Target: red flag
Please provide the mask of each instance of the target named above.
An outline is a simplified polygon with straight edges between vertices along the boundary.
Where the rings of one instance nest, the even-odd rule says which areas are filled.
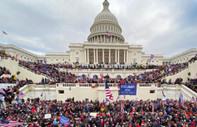
[[[9,35],[4,31],[1,32],[5,35]]]
[[[103,74],[100,74],[101,79],[103,80]]]

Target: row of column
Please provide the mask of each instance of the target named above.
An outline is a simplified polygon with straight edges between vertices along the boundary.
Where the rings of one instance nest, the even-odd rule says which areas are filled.
[[[124,41],[120,38],[116,36],[109,36],[109,37],[106,35],[99,35],[97,36],[91,37],[89,41],[92,42],[122,42]]]
[[[99,62],[99,52],[98,54],[99,49],[91,49],[93,50],[93,54],[94,62],[93,64],[98,64]],[[120,49],[114,49],[115,51],[115,63],[120,64]],[[85,63],[88,64],[90,63],[90,49],[85,49]],[[123,49],[124,51],[124,59],[123,63],[128,63],[129,56],[127,55],[129,54],[128,51],[128,50]],[[102,63],[105,63],[105,49],[101,49],[102,51]],[[111,52],[112,49],[108,49],[109,51],[109,58],[108,56],[109,60],[108,58],[109,63],[113,62],[111,60],[111,55],[112,57]]]

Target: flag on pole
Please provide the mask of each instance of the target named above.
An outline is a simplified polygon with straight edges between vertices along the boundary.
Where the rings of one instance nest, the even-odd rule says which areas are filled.
[[[152,53],[150,57],[148,60],[149,64],[151,61],[154,57],[154,55]]]
[[[113,100],[113,96],[111,91],[108,85],[107,80],[105,82],[105,87],[106,97],[109,97],[110,100]]]
[[[69,119],[65,117],[62,115],[60,117],[60,123],[63,125],[69,125]]]
[[[109,102],[109,100],[110,99],[106,98],[106,102]]]
[[[124,103],[122,101],[121,106],[121,113],[124,113]]]
[[[107,31],[106,32],[107,37],[111,36],[111,33]]]
[[[19,80],[17,78],[16,83],[16,87],[19,83]]]
[[[5,50],[5,55],[9,56],[8,55],[8,52],[6,51]]]
[[[179,103],[182,103],[183,99],[183,95],[181,91],[179,97]]]
[[[119,96],[118,94],[116,101],[120,100],[119,99]]]
[[[154,111],[154,104],[155,103],[151,102],[152,110],[153,113]]]
[[[23,98],[27,95],[23,94],[23,93],[24,92],[20,92],[20,94],[18,96],[22,98]]]
[[[5,35],[9,35],[4,31],[1,32]]]
[[[16,53],[15,59],[17,60],[18,59],[18,55]]]
[[[103,81],[103,74],[101,72],[100,76]]]

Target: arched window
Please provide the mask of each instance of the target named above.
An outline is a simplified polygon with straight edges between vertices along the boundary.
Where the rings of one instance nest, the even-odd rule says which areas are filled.
[[[76,58],[76,62],[78,63],[79,62],[79,58],[77,56]]]
[[[118,79],[121,79],[121,76],[119,75],[118,74],[116,78]]]

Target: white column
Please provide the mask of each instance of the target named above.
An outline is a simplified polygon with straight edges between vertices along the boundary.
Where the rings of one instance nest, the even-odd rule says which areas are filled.
[[[86,56],[86,49],[84,49],[85,61],[84,63],[86,64],[87,61]]]
[[[98,49],[96,49],[96,64],[98,64]]]
[[[104,48],[103,50],[103,54],[102,52],[103,58],[103,65],[104,63]]]
[[[117,63],[117,49],[115,49],[115,63]]]
[[[126,63],[125,60],[125,49],[124,52],[124,63]]]
[[[118,64],[120,64],[119,57],[119,52],[120,50],[118,48]]]
[[[104,36],[104,42],[107,42],[105,41],[106,39],[104,34]]]
[[[96,51],[95,50],[97,49],[94,49],[94,65],[96,62]]]
[[[109,49],[109,63],[111,63],[111,49]]]
[[[129,64],[129,53],[127,49],[127,64]]]
[[[89,49],[87,49],[87,62],[89,65]]]

